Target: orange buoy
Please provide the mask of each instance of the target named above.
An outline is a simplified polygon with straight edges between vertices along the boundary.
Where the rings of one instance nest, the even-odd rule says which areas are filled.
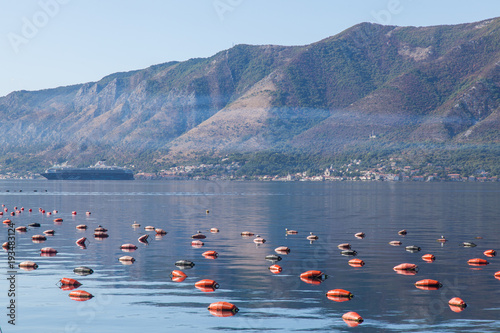
[[[191,246],[196,248],[200,248],[204,246],[204,243],[200,240],[194,240],[191,242]]]
[[[397,271],[398,270],[417,270],[418,268],[419,267],[415,264],[407,263],[403,263],[398,265],[394,267],[393,266],[393,270]]]
[[[441,238],[437,239],[437,241],[443,243],[447,241],[444,236],[441,236]]]
[[[243,231],[245,232],[241,232],[241,236],[245,237],[249,237],[254,236],[254,233],[247,231]]]
[[[45,241],[46,239],[47,238],[43,235],[33,235],[32,238],[33,241]]]
[[[10,242],[5,242],[2,244],[2,248],[5,250],[8,250],[10,248],[9,243]]]
[[[195,287],[205,292],[209,292],[214,291],[214,290],[219,288],[219,284],[215,281],[210,279],[204,279],[195,283]]]
[[[286,234],[298,234],[298,231],[294,230],[290,230],[286,228],[285,227]]]
[[[332,289],[334,290],[329,290],[326,294],[326,295],[329,299],[330,297],[337,298],[346,298],[351,299],[355,296],[352,293],[346,290],[342,289]]]
[[[197,234],[192,235],[191,238],[196,239],[204,239],[207,237],[204,235],[200,233],[202,232],[198,231]]]
[[[211,303],[208,307],[209,312],[210,311],[219,312],[231,312],[234,314],[238,312],[240,310],[233,304],[228,302],[224,302],[223,301],[219,302]]]
[[[148,240],[149,235],[145,234],[145,235],[140,236],[138,239],[139,242],[144,244],[148,244],[147,238]]]
[[[316,234],[315,236],[311,231],[309,236],[307,236],[308,241],[309,240],[317,240],[319,238]]]
[[[183,282],[187,277],[187,276],[184,272],[177,270],[175,270],[170,273],[171,280],[174,282]]]
[[[211,228],[210,231],[212,233],[218,233],[219,231],[219,229],[217,228]]]
[[[106,232],[109,230],[105,228],[100,225],[98,225],[98,227],[94,229],[94,232]]]
[[[402,235],[406,235],[407,234],[407,230],[404,229],[397,232],[399,233],[397,234]]]
[[[415,284],[416,287],[420,289],[427,290],[436,290],[442,287],[442,285],[439,281],[430,279],[422,279],[424,280],[417,281]]]
[[[77,225],[76,228],[76,229],[81,230],[86,230],[87,228],[87,226],[83,224],[79,224],[81,225]]]
[[[352,259],[348,261],[348,264],[353,267],[361,267],[365,265],[364,261],[360,259]]]
[[[10,224],[13,222],[9,219],[7,219],[3,221],[3,224]]]
[[[494,250],[486,250],[484,253],[484,255],[488,257],[492,257],[496,256],[496,251]]]
[[[43,253],[52,253],[56,254],[58,251],[53,248],[49,247],[45,247],[40,250],[42,254]]]
[[[467,306],[465,302],[461,298],[457,297],[453,297],[455,298],[450,299],[448,303],[451,306],[457,307],[464,308]]]
[[[160,228],[157,228],[155,229],[156,235],[166,235],[167,233],[166,231]]]
[[[300,278],[318,279],[322,279],[327,277],[322,271],[316,270],[310,270],[300,274]]]
[[[55,234],[55,230],[49,229],[50,230],[46,230],[43,232],[45,235],[49,235],[51,236]]]
[[[83,290],[74,290],[76,291],[72,291],[69,293],[69,297],[73,300],[78,301],[86,301],[94,297],[93,296],[93,295]]]
[[[135,261],[135,259],[133,257],[129,256],[123,256],[119,258],[119,260],[122,264],[129,265],[134,263]]]
[[[85,246],[85,242],[87,239],[86,237],[82,237],[78,239],[75,243],[79,246]]]
[[[15,230],[18,232],[27,232],[27,227],[25,226],[18,226],[20,227],[16,227]]]
[[[474,266],[481,266],[488,265],[489,263],[487,260],[479,258],[476,258],[468,260],[467,264]]]
[[[363,232],[359,232],[354,235],[354,236],[359,239],[363,239],[365,237],[365,233]]]
[[[339,244],[338,247],[340,249],[351,249],[351,245],[348,243],[341,243],[343,244]]]
[[[218,257],[218,253],[216,251],[210,250],[211,251],[207,251],[202,254],[205,258],[210,259],[216,259]]]
[[[349,327],[353,327],[357,326],[364,321],[363,320],[363,319],[358,313],[354,312],[350,311],[352,312],[348,312],[343,315],[342,318],[346,323]]]
[[[57,218],[52,221],[54,222],[63,222],[63,219],[61,218]]]
[[[82,284],[78,281],[74,279],[68,278],[61,278],[63,279],[59,280],[60,286],[61,289],[66,290],[68,289],[63,289],[64,286],[70,286],[74,289],[80,287]]]
[[[38,266],[35,262],[29,261],[24,261],[19,264],[19,266],[21,269],[29,271],[34,270],[38,268]]]
[[[393,246],[398,246],[402,245],[402,242],[400,241],[392,241],[388,243]]]
[[[256,238],[254,238],[253,242],[257,244],[262,244],[266,242],[267,241],[258,235],[256,235]]]
[[[269,270],[274,274],[278,274],[282,272],[282,267],[276,264],[269,266]]]
[[[500,280],[500,271],[499,271],[495,273],[494,276],[495,278]]]
[[[422,256],[422,259],[427,262],[433,262],[435,260],[435,256],[432,254],[426,254]]]
[[[72,215],[77,215],[77,212],[76,211],[72,211]]]
[[[155,229],[155,227],[153,226],[146,226],[144,229],[147,231],[154,231]]]
[[[279,254],[286,255],[290,252],[290,248],[289,248],[285,246],[280,246],[275,249],[275,252]]]
[[[124,244],[120,246],[120,248],[122,251],[129,252],[135,251],[138,247],[137,246],[133,244],[127,243],[128,244]]]

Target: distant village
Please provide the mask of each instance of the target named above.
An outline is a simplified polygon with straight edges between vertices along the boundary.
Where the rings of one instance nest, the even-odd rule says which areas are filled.
[[[178,166],[163,170],[158,173],[139,173],[135,175],[136,179],[165,179],[218,180],[249,180],[272,181],[396,181],[432,182],[441,181],[474,182],[495,182],[499,181],[499,176],[491,176],[486,172],[479,169],[475,175],[465,175],[454,172],[451,168],[439,166],[429,165],[424,169],[413,168],[412,166],[398,166],[396,160],[390,159],[386,165],[380,164],[373,168],[368,168],[364,169],[360,167],[361,161],[356,159],[350,163],[338,168],[331,166],[324,169],[324,171],[319,170],[317,174],[308,174],[308,172],[301,172],[285,175],[259,175],[255,176],[243,175],[236,175],[235,173],[241,166],[237,161],[230,164],[205,164]]]

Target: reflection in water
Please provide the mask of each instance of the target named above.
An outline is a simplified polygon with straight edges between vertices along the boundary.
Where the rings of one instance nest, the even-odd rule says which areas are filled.
[[[26,233],[16,233],[16,262],[36,260],[40,268],[30,271],[18,270],[19,312],[23,314],[18,327],[25,331],[50,331],[57,327],[69,327],[85,331],[91,317],[92,332],[108,332],[116,327],[125,327],[130,331],[149,329],[154,331],[161,325],[169,330],[228,331],[344,331],[347,325],[340,319],[345,312],[355,310],[366,319],[357,329],[366,331],[415,332],[465,332],[472,327],[481,332],[500,332],[499,312],[494,293],[499,282],[493,277],[498,268],[494,263],[472,271],[466,263],[470,258],[481,257],[486,250],[496,248],[500,225],[493,223],[500,215],[500,190],[497,184],[334,183],[212,182],[179,181],[175,182],[93,182],[5,181],[3,187],[26,188],[23,192],[0,193],[0,202],[12,210],[14,206],[27,208],[11,218],[17,226],[37,223],[56,232],[41,245],[31,240],[37,229],[29,227]],[[80,302],[68,302],[68,295],[55,284],[62,278],[77,275],[86,290],[94,296],[84,312]],[[411,275],[395,275],[392,267],[403,262],[413,263],[422,262],[418,276],[438,278],[443,287],[434,290],[415,289],[416,271],[402,271]],[[219,318],[234,315],[233,311],[207,311],[207,305],[218,302],[229,302],[242,310],[233,318]],[[356,296],[348,302],[325,297],[325,292],[339,288],[352,291]],[[459,296],[466,300],[470,307],[459,313],[449,310],[448,299]],[[122,265],[124,243],[135,247],[133,265]],[[423,262],[419,253],[404,250],[414,244],[437,259],[431,264]],[[363,260],[341,255],[337,244],[346,244]],[[266,256],[274,252],[282,256],[279,267],[270,268]],[[57,256],[40,258],[40,249],[45,246],[57,249]],[[101,224],[106,226],[108,238],[94,238],[94,230]],[[196,281],[215,280],[220,288],[196,287]],[[329,278],[299,277],[305,271],[319,271]],[[7,271],[7,252],[2,252],[2,270]],[[207,260],[206,251],[215,251],[217,260]],[[312,233],[319,238],[312,243],[305,237]],[[75,240],[87,238],[82,247],[75,246]],[[198,234],[206,236],[202,241],[190,238]],[[254,243],[255,234],[267,242]],[[464,245],[473,238],[476,248]],[[62,218],[63,222],[54,225],[54,218]],[[88,229],[76,230],[77,225],[86,225]],[[5,291],[7,282],[4,278],[0,286]],[[166,234],[157,236],[157,229],[165,230]],[[447,242],[435,241],[445,234]],[[72,211],[93,213],[72,215]],[[274,251],[281,247],[289,249],[283,252]],[[39,207],[53,214],[40,213]],[[7,225],[2,242],[7,240]],[[406,235],[397,235],[400,230],[406,230]],[[152,231],[139,226],[152,226]],[[175,266],[182,258],[184,265]]]

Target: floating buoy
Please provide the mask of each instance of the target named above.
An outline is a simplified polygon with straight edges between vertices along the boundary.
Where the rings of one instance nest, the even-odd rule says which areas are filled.
[[[191,268],[195,266],[196,265],[192,262],[187,260],[180,260],[176,262],[175,261],[175,266],[186,268]]]
[[[148,244],[147,238],[148,240],[149,235],[145,234],[145,235],[140,236],[138,239],[139,242],[144,244]]]
[[[79,224],[81,225],[77,225],[76,228],[76,229],[81,230],[86,230],[87,228],[87,226],[83,224]]]
[[[249,237],[254,236],[254,233],[247,231],[243,231],[245,232],[241,232],[241,236],[245,237]]]
[[[210,231],[212,233],[218,233],[219,231],[219,229],[217,228],[211,228]]]
[[[216,281],[208,279],[204,279],[195,283],[195,287],[205,292],[211,292],[219,288],[219,285]]]
[[[442,242],[443,243],[447,241],[444,236],[440,236],[442,237],[436,240],[439,242]]]
[[[282,267],[278,265],[274,264],[269,267],[269,270],[274,274],[278,274],[282,272]]]
[[[27,226],[31,227],[40,227],[41,226],[40,223],[35,223],[37,222],[33,223],[32,223]]]
[[[206,210],[206,214],[209,214],[209,210]]]
[[[414,253],[415,252],[417,252],[421,250],[421,248],[417,246],[413,245],[409,245],[411,246],[406,246],[406,251]]]
[[[326,295],[329,299],[330,297],[335,298],[344,298],[351,299],[355,296],[352,293],[346,290],[342,289],[332,289],[334,290],[329,290],[326,294]]]
[[[120,246],[120,248],[122,251],[129,252],[135,251],[138,247],[137,246],[133,244],[127,243],[128,244],[124,244]]]
[[[51,236],[55,234],[55,230],[49,229],[50,230],[46,230],[43,232],[45,235],[49,235]]]
[[[499,271],[495,273],[494,276],[495,278],[500,280],[500,271]]]
[[[465,302],[461,298],[457,297],[453,297],[455,298],[450,299],[448,303],[451,306],[457,307],[464,308],[467,306]]]
[[[400,241],[390,241],[389,244],[393,246],[398,246],[402,245],[402,242]]]
[[[14,229],[18,232],[27,232],[27,227],[25,226],[20,226]]]
[[[13,222],[9,219],[7,219],[3,221],[3,224],[7,224],[7,225],[12,223]]]
[[[365,265],[364,261],[360,259],[352,259],[348,261],[348,264],[353,267],[361,267]]]
[[[200,240],[194,240],[191,242],[191,246],[196,248],[200,248],[204,246],[204,243]]]
[[[94,232],[94,237],[97,239],[101,239],[108,238],[109,236],[106,232],[100,231],[96,231],[98,232]]]
[[[342,250],[341,253],[341,255],[348,256],[356,256],[357,254],[358,253],[354,250]]]
[[[140,224],[135,221],[134,222],[132,225],[133,228],[139,228],[140,226]]]
[[[348,243],[341,243],[343,244],[339,244],[338,247],[340,249],[342,249],[346,250],[351,249],[351,245]]]
[[[283,259],[279,256],[274,254],[269,255],[265,256],[265,259],[271,261],[275,262],[276,261],[280,261]]]
[[[359,232],[354,235],[354,236],[359,239],[363,239],[365,237],[365,233],[363,232]]]
[[[476,258],[468,260],[467,264],[474,266],[481,266],[488,265],[489,263],[487,260],[479,258]]]
[[[402,235],[406,235],[407,234],[407,230],[404,229],[397,232],[399,233],[397,234]]]
[[[483,254],[488,257],[492,257],[496,256],[496,251],[494,250],[486,250]]]
[[[442,287],[442,285],[439,281],[430,279],[425,279],[416,282],[415,285],[417,288],[425,290],[436,290]]]
[[[81,286],[81,283],[74,279],[67,278],[63,278],[57,283],[59,283],[59,287],[61,290],[70,291],[75,289]]]
[[[227,302],[214,302],[216,303],[212,303],[208,306],[208,310],[209,310],[211,314],[218,316],[228,316],[236,314],[239,310],[234,304]]]
[[[435,256],[432,254],[426,254],[422,256],[422,259],[427,262],[433,262],[435,260]]]
[[[144,229],[147,231],[154,231],[155,229],[155,227],[153,226],[146,226]]]
[[[285,227],[286,234],[298,234],[298,231],[294,230],[290,230],[286,228]]]
[[[86,211],[86,215],[91,215],[91,212],[90,211]]]
[[[40,250],[43,255],[43,253],[48,254],[57,254],[58,251],[53,248],[49,247],[45,247]]]
[[[256,235],[256,238],[252,241],[257,244],[262,244],[266,242],[267,241],[258,235]]]
[[[93,273],[94,272],[91,268],[83,266],[79,266],[81,267],[78,267],[73,270],[75,274],[83,276],[89,275]]]
[[[80,238],[75,242],[78,246],[83,247],[85,247],[85,242],[87,239],[86,237],[82,237]]]
[[[8,250],[10,248],[9,243],[10,242],[5,242],[2,244],[2,248],[5,250]]]
[[[202,254],[205,258],[210,259],[216,259],[218,257],[218,253],[216,251],[210,250],[212,251],[207,251]]]
[[[286,255],[290,252],[290,248],[289,248],[285,246],[279,246],[281,247],[277,247],[274,251],[279,254]]]
[[[353,327],[357,326],[364,321],[363,320],[363,319],[358,313],[354,312],[350,311],[352,312],[348,312],[343,315],[342,318],[346,323],[349,327]]]
[[[393,270],[397,271],[398,270],[417,270],[418,268],[419,267],[415,264],[407,263],[403,263],[398,265],[394,267],[393,266]]]
[[[83,290],[76,290],[70,292],[69,296],[72,300],[79,301],[86,301],[94,297],[93,296],[93,295]]]
[[[99,224],[97,228],[95,228],[94,232],[106,232],[109,230],[105,228],[100,225]]]
[[[155,229],[156,235],[166,235],[167,233],[166,231],[160,228],[157,228]]]
[[[129,265],[134,263],[135,261],[135,259],[133,257],[129,256],[123,256],[119,258],[119,261],[123,264]]]
[[[43,235],[33,235],[32,237],[32,241],[37,242],[42,242],[46,240],[46,237]]]
[[[310,270],[300,274],[300,278],[322,280],[327,278],[327,275],[322,272],[323,271],[315,270]]]
[[[72,215],[77,215],[77,212],[76,211],[72,211]]]
[[[316,234],[315,236],[311,231],[309,236],[307,236],[308,241],[309,240],[317,240],[319,238]]]
[[[197,234],[192,235],[191,238],[196,239],[204,239],[207,237],[204,235],[200,233],[202,232],[198,231]]]
[[[465,247],[476,247],[477,245],[475,243],[471,242],[463,242],[461,245]]]
[[[63,219],[61,218],[57,218],[52,221],[54,222],[63,222]]]
[[[187,276],[184,272],[177,270],[173,270],[170,274],[170,276],[175,277],[182,277],[186,278]]]
[[[34,270],[38,268],[38,266],[35,262],[29,261],[24,261],[19,264],[19,268],[29,271]]]

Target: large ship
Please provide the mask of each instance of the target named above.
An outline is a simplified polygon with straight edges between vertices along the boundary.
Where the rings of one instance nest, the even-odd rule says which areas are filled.
[[[40,175],[50,180],[133,180],[134,178],[133,171],[125,168],[114,166],[106,166],[103,161],[99,161],[96,165],[85,168],[78,168],[66,165],[57,165],[50,168]]]

